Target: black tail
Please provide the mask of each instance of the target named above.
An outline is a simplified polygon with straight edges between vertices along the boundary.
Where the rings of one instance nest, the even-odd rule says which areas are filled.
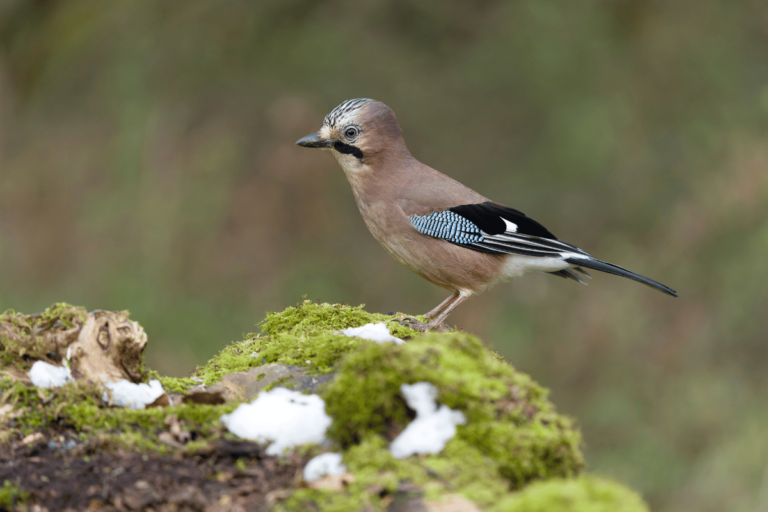
[[[571,257],[564,260],[571,264],[620,276],[631,279],[657,289],[665,293],[674,297],[678,296],[676,292],[670,288],[660,283],[615,265],[592,258],[583,258]]]
[[[580,275],[573,271],[575,270],[585,275],[586,277],[591,279],[591,275],[581,268],[580,267],[576,267],[572,269],[568,268],[553,272],[549,272],[550,274],[569,279],[576,281],[582,284],[586,285],[588,284]]]

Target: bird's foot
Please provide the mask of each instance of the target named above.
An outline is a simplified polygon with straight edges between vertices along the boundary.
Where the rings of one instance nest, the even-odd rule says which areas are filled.
[[[401,319],[396,319],[395,321],[409,328],[422,332],[447,332],[451,329],[446,323],[440,324],[434,321],[428,322],[421,322],[414,318],[410,317],[406,317]]]

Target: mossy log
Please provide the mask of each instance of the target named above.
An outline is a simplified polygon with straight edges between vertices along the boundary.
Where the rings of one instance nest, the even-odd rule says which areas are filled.
[[[146,339],[141,328],[124,313],[91,313],[59,303],[39,316],[7,313],[0,317],[1,397],[0,408],[0,508],[41,506],[51,510],[270,510],[389,511],[454,510],[584,512],[641,512],[647,510],[639,496],[621,485],[585,474],[580,434],[572,419],[557,413],[545,389],[466,333],[419,334],[396,321],[405,315],[380,315],[358,307],[305,302],[270,315],[260,324],[263,331],[231,344],[185,378],[163,377],[143,368],[141,355]],[[322,445],[305,445],[282,457],[267,456],[263,446],[236,438],[223,427],[219,418],[255,395],[280,385],[320,395],[333,422]],[[440,453],[396,459],[387,448],[414,417],[401,395],[400,385],[427,381],[438,389],[438,402],[464,414],[466,422]],[[115,368],[125,367],[119,377],[137,380],[160,379],[167,397],[140,411],[115,407],[105,402],[100,381],[86,378],[89,357],[80,337],[94,340],[103,354],[114,340],[132,347],[134,352],[108,357]],[[80,375],[77,381],[56,389],[35,389],[23,375],[35,360],[60,361],[68,351]],[[329,451],[341,452],[348,475],[327,485],[309,485],[301,479],[302,468],[313,455]],[[341,335],[339,330],[382,321],[405,344],[379,343]]]
[[[138,322],[128,320],[128,312],[93,311],[89,313],[83,308],[58,303],[39,314],[25,315],[8,310],[0,316],[0,374],[10,379],[19,380],[30,383],[27,372],[32,363],[39,360],[59,366],[66,357],[74,379],[95,383],[113,382],[123,379],[139,383],[144,376],[143,354],[148,337]]]

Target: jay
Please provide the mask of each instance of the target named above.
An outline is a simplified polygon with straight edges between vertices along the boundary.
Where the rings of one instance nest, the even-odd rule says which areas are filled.
[[[426,314],[427,323],[409,322],[409,326],[422,330],[439,329],[450,313],[468,298],[483,291],[498,282],[536,272],[544,272],[586,284],[584,277],[590,277],[585,268],[605,272],[634,280],[676,297],[676,292],[665,285],[615,265],[594,258],[580,248],[560,240],[542,225],[519,211],[491,200],[415,159],[410,153],[401,135],[401,129],[392,110],[380,102],[365,98],[345,101],[326,116],[320,130],[297,141],[298,146],[330,150],[345,173],[364,221],[372,234],[392,257],[428,281],[452,292],[448,298]]]

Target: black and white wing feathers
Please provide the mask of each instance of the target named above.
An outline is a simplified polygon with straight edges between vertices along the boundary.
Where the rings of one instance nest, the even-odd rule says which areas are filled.
[[[500,255],[507,254],[546,258],[558,258],[575,267],[550,272],[552,274],[586,284],[586,282],[575,270],[590,278],[589,274],[580,267],[585,267],[625,277],[645,284],[673,296],[677,296],[675,291],[660,283],[612,264],[597,260],[584,251],[575,246],[559,240],[543,226],[519,211],[491,201],[478,204],[469,204],[456,206],[445,210],[424,215],[412,215],[408,218],[416,230],[424,234],[445,240],[453,244],[476,251]]]
[[[424,216],[412,215],[410,219],[415,228],[422,233],[444,239],[449,242],[473,250],[494,254],[515,254],[538,257],[566,257],[566,255],[577,255],[589,256],[586,252],[570,244],[559,240],[543,226],[519,211],[491,202],[461,205],[439,212],[435,212]]]

